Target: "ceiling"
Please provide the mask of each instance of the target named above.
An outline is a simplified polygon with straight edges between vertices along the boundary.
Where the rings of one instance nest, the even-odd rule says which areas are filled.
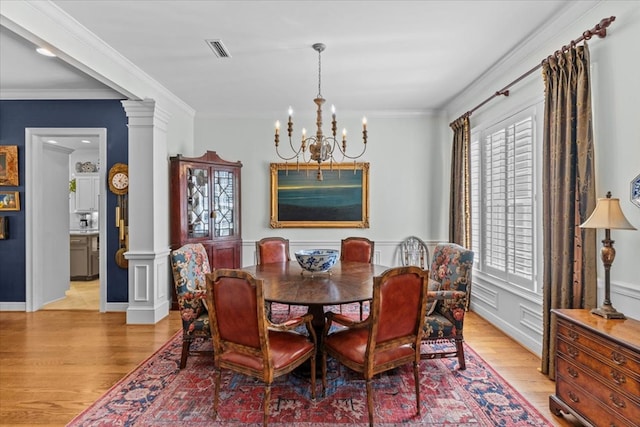
[[[309,113],[316,109],[312,101],[318,92],[318,54],[310,46],[320,41],[328,46],[322,54],[322,94],[327,100],[327,107],[335,103],[339,121],[340,115],[417,114],[438,111],[491,67],[498,63],[521,42],[535,36],[539,27],[566,8],[570,2],[557,0],[481,1],[164,1],[94,1],[54,0],[56,5],[203,116],[238,117],[254,116],[285,120],[289,105],[298,113]],[[119,97],[117,93],[57,58],[49,58],[35,54],[33,44],[3,27],[0,32],[0,93],[5,98],[34,97],[36,93],[44,93],[51,98]],[[218,59],[206,41],[219,38],[232,57]]]

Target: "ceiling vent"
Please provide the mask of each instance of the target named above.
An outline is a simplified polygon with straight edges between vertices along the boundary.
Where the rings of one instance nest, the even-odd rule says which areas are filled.
[[[206,42],[218,58],[230,58],[231,56],[226,48],[220,39],[209,39],[211,40],[206,40]]]

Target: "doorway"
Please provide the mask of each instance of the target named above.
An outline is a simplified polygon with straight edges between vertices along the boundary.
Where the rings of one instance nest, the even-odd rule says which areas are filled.
[[[106,165],[106,128],[27,128],[25,132],[26,162],[25,210],[26,230],[26,311],[37,311],[47,302],[44,298],[47,282],[52,272],[45,261],[52,256],[41,242],[52,240],[59,241],[61,246],[69,249],[69,212],[48,212],[44,195],[48,184],[44,172],[47,165],[47,151],[44,146],[46,139],[73,137],[97,138],[100,162]],[[106,262],[106,244],[99,244],[99,312],[106,312],[106,287],[107,281]],[[99,228],[99,242],[106,242],[106,200],[102,196],[99,200],[98,214]],[[52,224],[60,224],[62,215],[66,220],[66,230],[52,230]],[[104,170],[98,170],[100,186],[101,190],[105,188],[106,177]]]

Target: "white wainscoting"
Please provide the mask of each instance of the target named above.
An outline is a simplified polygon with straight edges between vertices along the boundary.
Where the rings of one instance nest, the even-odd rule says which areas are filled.
[[[540,355],[542,351],[542,295],[513,286],[494,282],[490,277],[474,273],[470,309],[485,319],[536,355]],[[611,295],[614,306],[629,317],[640,319],[640,289],[634,284],[611,282]],[[374,263],[391,266],[401,265],[399,250],[401,241],[376,241],[375,246]],[[294,259],[295,250],[313,248],[340,249],[340,241],[314,241],[290,240],[291,259]],[[252,265],[256,263],[255,241],[245,240],[243,244],[243,265]],[[430,261],[437,241],[425,241],[430,249]],[[599,304],[603,298],[603,284],[599,279]]]

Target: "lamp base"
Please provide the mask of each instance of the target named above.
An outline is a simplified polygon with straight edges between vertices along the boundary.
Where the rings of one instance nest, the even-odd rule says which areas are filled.
[[[609,305],[604,305],[601,307],[592,309],[590,313],[609,319],[626,319],[624,314],[617,311],[613,306]]]

